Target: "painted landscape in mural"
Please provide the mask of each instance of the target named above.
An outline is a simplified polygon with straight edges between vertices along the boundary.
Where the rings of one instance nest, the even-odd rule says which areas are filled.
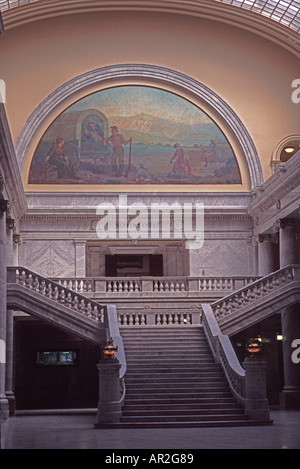
[[[170,92],[152,87],[131,85],[116,87],[99,91],[84,97],[66,109],[49,127],[43,136],[34,154],[29,173],[29,184],[197,184],[237,184],[241,183],[239,170],[235,156],[229,143],[217,125],[199,108],[187,100]]]

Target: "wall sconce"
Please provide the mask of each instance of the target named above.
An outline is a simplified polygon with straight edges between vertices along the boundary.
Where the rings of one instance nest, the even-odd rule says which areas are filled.
[[[276,337],[277,341],[282,341],[283,339],[283,335],[279,333],[277,333]]]
[[[287,153],[292,153],[296,150],[295,149],[294,147],[288,147],[284,148],[284,151]]]
[[[104,345],[101,349],[103,352],[106,360],[111,360],[115,359],[115,353],[116,353],[118,349],[119,348],[113,345],[113,340],[112,338],[108,340],[107,340]]]
[[[248,340],[247,351],[250,353],[250,357],[255,358],[260,351],[261,351],[262,347],[261,339],[260,341],[259,338],[252,338]]]

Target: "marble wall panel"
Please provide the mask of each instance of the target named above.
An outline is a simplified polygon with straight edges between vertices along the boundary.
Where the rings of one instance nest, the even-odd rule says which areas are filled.
[[[19,257],[19,264],[24,267],[46,277],[75,277],[75,246],[73,240],[28,240],[20,246]]]
[[[189,251],[190,259],[190,276],[247,276],[256,275],[256,266],[254,261],[255,257],[255,247],[246,239],[226,239],[220,240],[206,239],[202,248],[198,250],[194,249]]]

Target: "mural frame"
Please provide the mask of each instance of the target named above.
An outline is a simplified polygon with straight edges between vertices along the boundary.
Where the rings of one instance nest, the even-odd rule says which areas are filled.
[[[141,64],[123,64],[104,67],[84,73],[65,83],[55,90],[37,106],[25,123],[16,140],[16,152],[20,167],[25,169],[25,163],[31,143],[51,114],[65,102],[73,97],[75,98],[77,93],[82,93],[96,85],[100,87],[110,82],[112,86],[120,80],[124,83],[129,84],[145,83],[164,88],[164,85],[173,87],[184,94],[187,93],[197,100],[204,103],[212,112],[209,116],[213,114],[219,116],[221,122],[228,126],[235,142],[239,148],[247,169],[250,189],[262,184],[263,176],[261,164],[253,141],[242,121],[225,101],[207,86],[192,78],[180,72],[163,67]]]

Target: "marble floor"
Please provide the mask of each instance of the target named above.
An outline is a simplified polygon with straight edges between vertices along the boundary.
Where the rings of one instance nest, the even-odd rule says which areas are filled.
[[[135,450],[144,449],[161,450],[236,449],[300,449],[300,411],[293,411],[273,410],[270,415],[274,422],[272,426],[202,428],[168,429],[145,429],[141,430],[127,429],[94,429],[95,415],[91,414],[31,415],[14,416],[1,424],[1,449],[72,449]]]

